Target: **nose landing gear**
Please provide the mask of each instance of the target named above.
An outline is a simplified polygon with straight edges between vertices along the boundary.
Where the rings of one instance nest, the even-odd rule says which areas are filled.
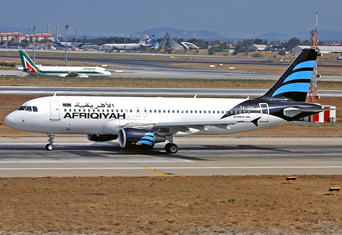
[[[46,144],[45,149],[48,151],[52,151],[54,149],[53,142],[54,144],[55,134],[49,134],[49,136],[48,140],[49,144]]]

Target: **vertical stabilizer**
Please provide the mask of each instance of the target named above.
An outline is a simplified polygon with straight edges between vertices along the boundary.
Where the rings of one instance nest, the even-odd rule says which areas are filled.
[[[305,102],[309,88],[314,69],[316,62],[318,51],[314,49],[304,49],[292,63],[285,72],[280,78],[273,86],[262,98],[276,98],[289,99],[300,102]]]
[[[152,45],[154,40],[155,35],[152,35],[146,40],[145,45],[148,46]]]
[[[31,73],[40,73],[40,71],[38,67],[36,65],[27,54],[25,51],[19,51],[20,56],[23,69],[23,71]]]

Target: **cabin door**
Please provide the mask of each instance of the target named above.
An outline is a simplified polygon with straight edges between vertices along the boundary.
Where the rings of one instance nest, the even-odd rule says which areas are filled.
[[[269,122],[269,108],[267,103],[259,103],[261,114],[260,122]]]
[[[50,103],[50,120],[53,121],[59,121],[60,119],[60,112],[59,101],[57,101],[51,100]]]

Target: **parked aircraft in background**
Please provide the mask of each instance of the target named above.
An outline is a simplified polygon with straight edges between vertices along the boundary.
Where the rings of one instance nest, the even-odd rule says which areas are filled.
[[[101,77],[106,76],[110,76],[111,74],[107,69],[100,67],[87,67],[65,66],[37,66],[30,58],[25,51],[19,51],[22,65],[22,67],[18,67],[17,69],[24,72],[35,75],[48,76],[71,77],[83,77],[96,76]]]
[[[10,127],[24,131],[50,134],[47,142],[46,149],[52,151],[55,134],[87,134],[87,138],[91,141],[108,141],[117,139],[122,148],[135,148],[152,149],[156,143],[168,141],[165,147],[166,153],[176,153],[179,149],[173,141],[173,136],[187,136],[195,134],[206,135],[216,135],[229,134],[254,130],[271,126],[291,121],[320,112],[324,110],[320,104],[305,103],[318,52],[314,49],[304,49],[270,90],[264,96],[254,99],[188,98],[103,97],[85,96],[54,96],[38,98],[25,102],[18,110],[11,113],[5,118],[5,123]]]
[[[143,47],[151,47],[153,44],[154,39],[155,35],[147,36],[149,35],[147,35],[137,43],[131,43],[113,44],[106,44],[102,45],[102,50],[107,51],[111,51],[115,50],[119,51],[123,50],[127,51],[128,50],[137,50],[142,48]]]
[[[53,43],[59,46],[65,47],[66,44],[67,47],[82,48],[85,46],[85,42],[86,36],[84,36],[83,42],[79,43],[65,42],[60,42],[56,36],[54,36],[54,41]]]

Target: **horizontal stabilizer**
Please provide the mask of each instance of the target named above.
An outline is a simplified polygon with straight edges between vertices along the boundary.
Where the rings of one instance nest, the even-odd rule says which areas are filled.
[[[325,111],[334,110],[336,110],[336,108],[322,109],[324,108],[318,109],[303,109],[291,107],[290,107],[283,110],[284,116],[293,117],[301,113],[317,113]]]

